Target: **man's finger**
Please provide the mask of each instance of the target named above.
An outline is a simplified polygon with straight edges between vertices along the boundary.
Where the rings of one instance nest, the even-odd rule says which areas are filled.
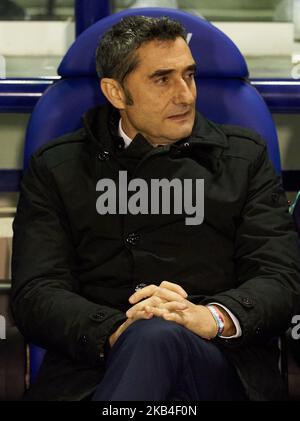
[[[187,295],[186,291],[179,285],[165,280],[161,282],[160,286],[162,287],[170,290],[176,292],[184,298],[187,298],[188,294]]]
[[[162,316],[165,320],[169,321],[173,321],[181,325],[184,325],[185,323],[185,319],[181,316],[183,315],[175,312],[166,312],[168,313],[163,313]]]
[[[153,313],[148,312],[144,311],[138,311],[135,315],[135,320],[142,319],[149,319],[153,317]]]
[[[158,286],[151,284],[137,291],[129,297],[129,302],[132,304],[134,304],[145,298],[151,297],[154,293],[157,290]]]
[[[166,301],[173,301],[184,302],[185,298],[181,295],[169,289],[164,288],[160,286],[159,287],[152,285],[150,285],[136,292],[129,298],[129,302],[132,304],[140,303],[141,301],[155,296],[160,298]]]
[[[146,305],[145,307],[146,311],[149,311],[150,308],[152,312],[153,307],[154,308],[158,308],[162,310],[171,311],[182,311],[188,308],[188,307],[187,303],[175,301],[173,301],[171,302],[161,303],[161,304],[157,306],[153,306],[150,304]]]
[[[134,314],[138,311],[144,310],[146,305],[151,305],[155,307],[159,305],[162,301],[159,297],[155,296],[154,296],[146,299],[141,302],[138,303],[127,310],[126,315],[129,319],[130,318],[134,317]]]
[[[176,292],[173,291],[162,287],[160,287],[155,291],[154,295],[161,298],[162,299],[166,300],[168,302],[174,301],[181,302],[185,302],[186,300],[184,297]]]
[[[129,303],[134,304],[140,301],[145,298],[152,296],[157,290],[157,289],[161,287],[177,294],[184,298],[187,298],[188,294],[187,295],[186,291],[179,285],[165,280],[161,282],[159,287],[156,285],[152,284],[145,287],[141,289],[136,292],[129,298]]]
[[[184,325],[184,319],[182,316],[182,314],[175,312],[171,312],[166,309],[162,308],[156,308],[148,307],[147,305],[146,309],[154,315],[153,316],[162,318],[169,321],[173,321],[179,324]]]
[[[162,308],[147,306],[146,307],[145,311],[146,309],[147,314],[152,314],[157,317],[161,317],[162,318],[164,314],[168,313],[168,310]]]

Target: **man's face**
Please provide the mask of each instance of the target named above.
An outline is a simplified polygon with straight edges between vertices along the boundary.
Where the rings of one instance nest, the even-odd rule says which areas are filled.
[[[134,138],[137,133],[141,133],[144,137],[154,145],[161,144],[170,144],[191,134],[195,118],[196,87],[194,78],[195,72],[195,62],[188,46],[182,38],[178,38],[174,41],[152,41],[141,46],[138,51],[139,64],[135,70],[129,74],[124,83],[126,89],[129,93],[133,101],[133,105],[124,104],[124,109],[120,110],[122,118],[122,125],[125,132],[130,138]]]

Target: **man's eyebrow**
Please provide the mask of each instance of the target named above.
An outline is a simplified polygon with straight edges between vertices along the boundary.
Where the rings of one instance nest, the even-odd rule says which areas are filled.
[[[159,69],[149,75],[149,79],[151,79],[159,77],[166,76],[175,72],[175,69]],[[194,71],[196,72],[197,67],[195,63],[193,64],[188,66],[183,70],[186,71]]]
[[[149,79],[153,79],[159,77],[165,76],[170,74],[174,72],[176,70],[174,69],[159,69],[157,70],[151,74],[149,75]]]
[[[186,70],[194,71],[196,74],[197,68],[197,67],[196,63],[195,63],[191,65],[189,66],[188,66]]]

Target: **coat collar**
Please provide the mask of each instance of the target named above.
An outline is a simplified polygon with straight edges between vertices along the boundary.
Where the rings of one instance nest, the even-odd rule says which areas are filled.
[[[219,125],[205,118],[201,113],[197,112],[193,129],[190,136],[180,140],[169,146],[170,152],[174,157],[178,153],[181,155],[188,155],[198,160],[209,169],[215,170],[219,167],[218,162],[223,152],[228,146],[228,141],[227,137]],[[115,156],[118,145],[124,141],[119,137],[118,130],[118,126],[120,115],[118,111],[109,105],[105,105],[94,108],[88,111],[83,117],[83,123],[89,139],[97,150],[106,150]],[[142,138],[145,143],[149,143],[139,133],[135,139]],[[145,151],[147,149],[145,144]]]
[[[211,121],[206,118],[199,112],[196,113],[195,123],[190,137],[189,138],[189,142],[197,144],[204,147],[209,146],[213,147],[213,146],[222,148],[223,149],[228,148],[228,140],[225,134],[221,129],[219,125]]]

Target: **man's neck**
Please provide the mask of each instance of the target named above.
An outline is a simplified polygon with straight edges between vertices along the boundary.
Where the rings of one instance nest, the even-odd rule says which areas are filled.
[[[119,136],[123,138],[125,144],[125,148],[127,148],[133,140],[132,138],[127,135],[123,127],[122,122],[122,118],[120,118],[119,123],[118,132]],[[155,143],[145,137],[147,141],[151,144],[152,147],[159,147],[164,146],[171,143],[166,142],[164,143]]]

